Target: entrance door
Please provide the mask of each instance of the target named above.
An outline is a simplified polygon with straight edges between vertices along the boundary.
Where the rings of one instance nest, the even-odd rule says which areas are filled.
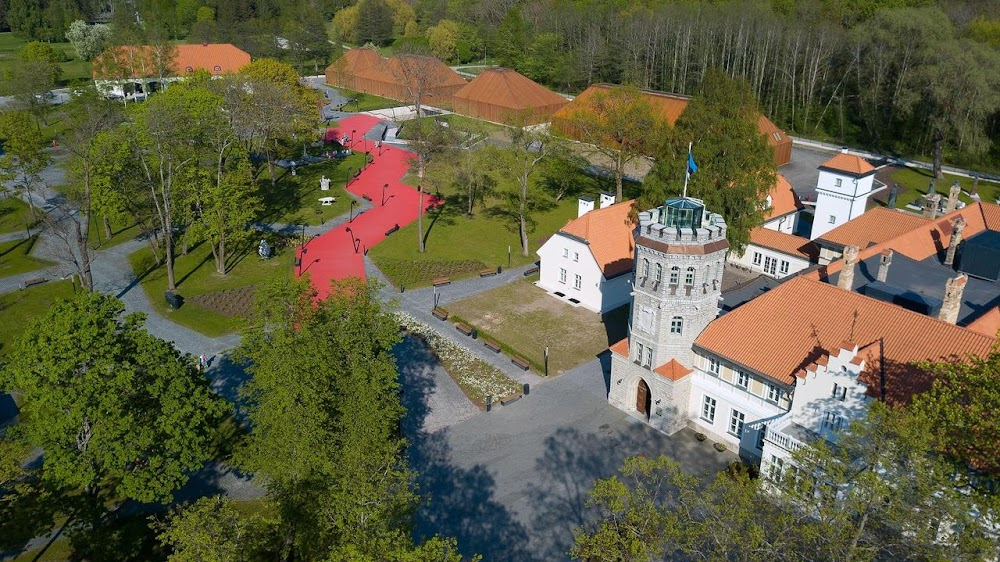
[[[650,415],[651,397],[650,389],[644,380],[640,379],[638,384],[636,404],[636,408],[639,413],[644,415],[648,419]]]

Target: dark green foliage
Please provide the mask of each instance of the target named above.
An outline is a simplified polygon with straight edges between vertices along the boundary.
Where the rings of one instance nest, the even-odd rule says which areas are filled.
[[[360,43],[372,43],[376,45],[385,45],[391,42],[393,35],[393,12],[387,0],[362,0],[358,3],[359,15],[357,38]]]
[[[683,189],[689,143],[693,143],[693,154],[699,169],[690,179],[687,195],[705,200],[708,209],[723,215],[728,225],[727,238],[735,251],[741,252],[749,240],[749,231],[762,222],[764,209],[761,204],[777,179],[771,150],[757,127],[759,108],[746,81],[730,78],[718,70],[709,70],[699,94],[693,99],[677,123],[673,134],[669,136],[646,183],[646,189],[639,208],[648,208],[661,204],[664,197],[680,195]]]

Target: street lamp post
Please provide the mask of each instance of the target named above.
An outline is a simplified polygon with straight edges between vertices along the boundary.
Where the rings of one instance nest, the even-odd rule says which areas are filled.
[[[298,275],[301,276],[303,270],[302,269],[302,264],[307,253],[307,249],[303,246],[301,249],[300,256],[298,262],[299,270]]]
[[[351,168],[347,168],[347,178],[345,184],[345,188],[346,190],[349,186],[352,178],[353,177]]]
[[[351,145],[352,147],[355,145],[356,141],[355,136],[356,132],[356,128],[352,130],[351,139]]]
[[[382,190],[381,205],[384,206],[386,201],[385,196],[385,192],[388,187],[389,183],[385,183],[383,186]]]
[[[346,227],[346,232],[347,232],[351,235],[352,241],[352,246],[355,253],[358,253],[358,247],[357,240],[354,235],[353,231],[350,227]]]

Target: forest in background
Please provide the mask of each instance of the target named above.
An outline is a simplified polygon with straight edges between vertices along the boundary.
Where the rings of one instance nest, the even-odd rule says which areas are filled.
[[[748,80],[766,115],[793,134],[907,156],[938,157],[948,163],[990,170],[1000,169],[1000,1],[993,0],[539,0],[191,0],[0,0],[0,26],[36,40],[60,41],[72,20],[106,17],[120,29],[131,27],[170,39],[233,42],[257,57],[275,57],[297,65],[303,72],[314,73],[342,52],[334,45],[372,43],[388,49],[420,45],[452,63],[490,63],[510,67],[561,92],[575,93],[596,82],[622,83],[682,94],[693,94],[710,67]]]

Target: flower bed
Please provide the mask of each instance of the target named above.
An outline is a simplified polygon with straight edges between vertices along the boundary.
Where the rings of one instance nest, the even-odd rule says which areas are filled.
[[[410,333],[423,339],[431,349],[449,374],[470,400],[483,410],[487,395],[492,396],[495,403],[515,395],[521,390],[521,384],[498,369],[445,337],[435,330],[405,313],[397,312],[396,316],[401,327]]]

